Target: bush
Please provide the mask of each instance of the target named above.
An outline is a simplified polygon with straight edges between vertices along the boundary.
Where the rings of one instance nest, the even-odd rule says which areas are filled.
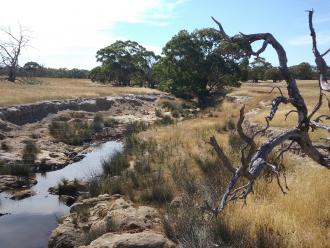
[[[122,171],[128,168],[129,167],[129,163],[127,158],[124,153],[116,152],[115,154],[106,160],[103,160],[102,163],[103,175],[115,176],[120,175],[121,175]]]
[[[37,155],[39,152],[39,150],[36,145],[34,141],[30,140],[26,141],[26,144],[23,151],[22,160],[24,164],[33,165],[37,157]]]
[[[130,123],[129,123],[126,128],[126,130],[124,134],[126,136],[132,135],[132,134],[144,131],[148,128],[148,124],[146,122],[140,121],[135,121]]]
[[[92,130],[91,126],[86,123],[82,121],[77,119],[70,123],[62,121],[58,121],[54,119],[48,126],[50,134],[58,141],[71,145],[81,145],[86,141],[90,140],[92,136]]]
[[[94,117],[93,124],[93,130],[96,132],[101,132],[103,129],[105,125],[104,126],[104,122],[103,117],[101,113],[97,113]]]
[[[163,116],[161,109],[158,109],[158,107],[155,111],[156,118],[157,117],[162,118]]]
[[[0,174],[3,175],[9,175],[22,176],[26,177],[30,175],[31,173],[31,169],[29,165],[25,164],[22,164],[16,163],[11,165],[5,164],[0,164]]]
[[[110,127],[112,128],[119,124],[119,123],[116,119],[112,118],[108,118],[110,119],[106,119],[104,122],[104,126],[106,127]]]
[[[174,121],[172,117],[168,115],[166,115],[162,117],[162,119],[156,121],[155,123],[161,125],[169,125],[174,123]]]
[[[238,153],[241,151],[244,146],[245,142],[242,139],[237,133],[233,132],[232,131],[229,135],[229,139],[228,142],[233,152]]]

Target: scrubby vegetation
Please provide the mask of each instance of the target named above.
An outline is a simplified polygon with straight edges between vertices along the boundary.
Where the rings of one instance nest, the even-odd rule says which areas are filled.
[[[120,158],[114,159],[112,167],[121,168],[119,173],[115,176],[102,176],[94,178],[90,184],[90,194],[94,196],[103,193],[121,193],[135,202],[153,204],[157,203],[164,211],[164,221],[167,235],[178,242],[184,247],[209,247],[213,245],[239,247],[325,247],[328,242],[326,234],[328,229],[326,223],[329,217],[326,207],[319,210],[320,203],[330,205],[327,195],[328,181],[324,179],[324,173],[328,172],[321,168],[310,166],[306,167],[296,162],[297,158],[290,154],[284,157],[284,164],[287,183],[290,190],[286,196],[279,189],[275,179],[269,173],[265,172],[261,179],[257,181],[254,189],[255,193],[248,198],[246,206],[242,207],[242,203],[230,204],[224,212],[216,218],[209,217],[205,202],[219,201],[230,175],[223,167],[207,142],[210,136],[214,135],[221,143],[222,148],[234,163],[239,163],[241,150],[244,143],[235,132],[237,115],[240,107],[235,103],[226,101],[220,106],[205,110],[199,118],[184,120],[180,125],[154,126],[147,128],[138,128],[139,124],[133,124],[131,130],[125,139],[125,149]],[[266,102],[274,95],[259,94],[263,92],[268,92],[268,88],[259,88],[248,86],[240,90],[255,96],[246,102],[247,111],[252,110],[257,102]],[[301,177],[311,183],[302,185],[300,181]],[[165,108],[172,108],[171,104],[165,103]],[[302,87],[310,91],[316,88]],[[283,120],[274,124],[283,124]],[[314,164],[308,160],[304,163]],[[310,194],[305,194],[306,189]]]
[[[75,119],[75,120],[69,123],[65,121],[61,121],[53,120],[49,126],[49,131],[52,136],[58,141],[63,142],[70,145],[81,145],[86,141],[90,140],[92,135],[92,127],[88,124],[81,120],[77,119]]]
[[[37,157],[38,152],[39,154],[39,149],[36,144],[33,140],[27,140],[25,146],[23,150],[22,159],[23,163],[29,165],[33,165]]]

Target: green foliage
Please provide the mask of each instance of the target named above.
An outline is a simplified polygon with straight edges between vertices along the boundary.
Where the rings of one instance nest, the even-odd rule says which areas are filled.
[[[293,74],[296,79],[305,80],[309,80],[318,78],[317,77],[317,70],[310,65],[309,63],[304,62],[297,65],[293,66],[290,67],[290,70]]]
[[[233,132],[231,132],[229,136],[229,140],[228,141],[229,145],[233,152],[238,153],[241,151],[245,144],[245,143],[242,139],[237,133]]]
[[[37,157],[38,152],[39,154],[39,150],[38,148],[33,140],[27,140],[25,146],[23,150],[22,159],[23,163],[26,164],[30,165],[34,164],[35,161]]]
[[[124,134],[125,136],[129,136],[135,133],[142,132],[140,131],[144,131],[148,128],[148,124],[146,122],[142,121],[135,121],[130,123],[129,123],[126,128],[126,130]]]
[[[249,73],[249,78],[255,82],[257,83],[260,80],[265,80],[265,72],[272,67],[270,63],[265,61],[265,59],[261,57],[258,57],[254,59],[255,60],[251,63],[251,67]]]
[[[102,163],[103,175],[116,176],[121,175],[122,172],[129,167],[129,163],[125,154],[118,152],[115,153],[115,154],[106,160],[103,160]]]
[[[98,50],[96,55],[97,61],[102,63],[102,65],[93,69],[90,74],[90,78],[94,81],[98,81],[104,83],[114,82],[116,84],[126,86],[131,84],[131,82],[143,86],[143,82],[148,82],[149,86],[153,88],[154,82],[152,68],[153,64],[159,58],[152,52],[147,50],[136,42],[134,41],[122,41],[118,40],[109,46]]]
[[[113,118],[109,118],[104,121],[104,126],[107,127],[114,127],[119,124],[119,121]]]
[[[76,119],[73,121],[69,123],[65,121],[58,121],[54,119],[49,125],[48,128],[51,135],[58,141],[63,142],[70,145],[82,145],[85,141],[90,140],[93,132],[91,131],[93,130],[91,126],[84,122],[78,119]]]
[[[27,164],[19,163],[16,163],[12,164],[0,164],[0,175],[10,175],[26,177],[30,175],[31,173],[31,167]]]
[[[105,125],[104,126],[104,122],[103,117],[101,113],[97,113],[94,117],[93,122],[93,130],[96,132],[101,132],[103,129]]]
[[[273,80],[271,81],[275,82],[279,81],[283,79],[282,75],[279,69],[280,68],[274,67],[273,67],[266,69],[266,70],[264,74],[264,79],[269,80]]]
[[[212,29],[201,29],[190,33],[184,30],[181,31],[170,40],[163,49],[164,55],[154,67],[155,75],[160,79],[160,89],[171,92],[177,96],[187,98],[197,97],[202,105],[207,97],[220,92],[224,92],[224,87],[228,85],[233,86],[238,86],[239,72],[238,62],[231,55],[226,53],[222,47],[221,35]]]
[[[173,118],[169,115],[164,115],[161,119],[156,121],[155,124],[164,125],[169,125],[174,123],[174,122]]]

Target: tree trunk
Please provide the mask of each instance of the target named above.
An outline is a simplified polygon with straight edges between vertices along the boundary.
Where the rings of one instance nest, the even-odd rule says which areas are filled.
[[[8,76],[8,80],[11,82],[15,82],[16,78],[16,68],[14,67],[10,67],[9,69]]]

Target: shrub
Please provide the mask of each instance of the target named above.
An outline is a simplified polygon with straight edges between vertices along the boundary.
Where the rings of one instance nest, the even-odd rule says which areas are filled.
[[[104,126],[106,127],[110,127],[112,128],[119,124],[119,123],[116,119],[112,118],[109,118],[104,121]]]
[[[132,135],[132,134],[144,131],[148,128],[148,124],[146,122],[140,121],[135,121],[130,123],[129,123],[126,128],[126,130],[124,134],[126,136]]]
[[[168,115],[166,115],[161,118],[163,119],[158,120],[155,122],[156,124],[165,125],[169,125],[174,123],[174,121],[172,117]]]
[[[101,132],[103,130],[104,126],[104,122],[103,117],[101,113],[97,113],[94,117],[93,124],[93,130],[96,132]]]
[[[93,176],[89,182],[88,186],[88,190],[90,197],[97,197],[99,195],[104,193],[103,190],[103,181],[101,177]]]
[[[156,118],[157,117],[162,118],[163,116],[161,109],[158,109],[158,107],[155,111]]]
[[[67,122],[52,120],[52,121],[49,125],[49,131],[52,136],[58,141],[63,142],[70,145],[82,145],[84,141],[90,140],[92,136],[92,130],[91,126],[84,122],[77,119],[72,122],[70,122],[70,124]]]
[[[235,132],[231,132],[229,135],[229,139],[228,141],[230,148],[231,146],[232,151],[236,152],[234,153],[239,153],[242,149],[243,148],[245,143],[239,135]]]
[[[31,169],[29,165],[25,164],[22,164],[17,163],[9,165],[7,164],[0,164],[0,174],[3,175],[12,175],[26,177],[30,175],[31,173]]]
[[[24,148],[22,156],[22,160],[24,164],[30,164],[28,165],[34,164],[35,161],[39,152],[39,150],[36,145],[34,141],[30,140],[26,141],[26,144]]]
[[[114,176],[121,175],[122,171],[128,168],[129,167],[129,163],[127,158],[124,154],[120,152],[116,152],[113,156],[109,157],[107,160],[103,160],[102,163],[103,174],[106,175]]]

